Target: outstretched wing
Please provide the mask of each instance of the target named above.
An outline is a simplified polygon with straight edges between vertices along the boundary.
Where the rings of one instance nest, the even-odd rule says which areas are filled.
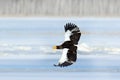
[[[58,65],[54,65],[57,66],[63,67],[68,66],[74,63],[75,61],[76,63],[77,55],[77,47],[73,45],[74,46],[70,46],[70,48],[64,48],[63,51],[62,55],[59,61]],[[66,41],[65,43],[67,43]]]
[[[53,66],[56,66],[65,67],[73,64],[76,60],[77,56],[76,57],[77,53],[73,54],[74,53],[70,53],[70,50],[66,48],[62,50],[64,51],[63,52],[58,64]],[[75,52],[76,52],[76,51],[75,50]]]
[[[74,64],[69,61],[68,60],[68,55],[67,57],[68,49],[63,49],[63,52],[58,64],[53,66],[58,66],[63,67],[68,66],[72,64]]]
[[[78,26],[72,23],[68,23],[64,26],[65,30],[65,41],[70,40],[71,41],[76,45],[77,45],[81,35],[81,33]]]

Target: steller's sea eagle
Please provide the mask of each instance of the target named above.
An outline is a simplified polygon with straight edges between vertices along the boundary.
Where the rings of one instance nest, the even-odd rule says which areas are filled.
[[[78,26],[72,23],[68,23],[64,26],[65,30],[65,39],[64,43],[63,43],[60,45],[54,46],[53,49],[63,49],[63,52],[61,57],[57,65],[53,65],[56,66],[65,67],[71,65],[75,62],[76,62],[77,56],[77,47],[79,39],[80,39],[81,33]]]

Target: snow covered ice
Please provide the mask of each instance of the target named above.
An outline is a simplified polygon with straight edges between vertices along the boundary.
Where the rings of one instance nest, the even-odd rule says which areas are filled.
[[[46,18],[42,19],[42,18],[1,18],[0,21],[0,74],[0,80],[41,80],[39,79],[48,80],[68,80],[66,79],[73,80],[119,80],[120,78],[120,46],[120,42],[119,44],[120,38],[119,34],[120,26],[120,19],[104,19],[100,18],[96,19],[94,18],[90,19],[84,18],[79,19],[75,18],[75,19],[53,18],[52,19]],[[64,68],[54,67],[53,64],[57,63],[57,62],[60,57],[62,52],[58,50],[56,51],[52,50],[52,46],[58,44],[62,43],[64,39],[64,26],[67,22],[71,22],[77,24],[79,27],[82,33],[81,39],[80,39],[78,47],[78,58],[77,62],[73,65]]]

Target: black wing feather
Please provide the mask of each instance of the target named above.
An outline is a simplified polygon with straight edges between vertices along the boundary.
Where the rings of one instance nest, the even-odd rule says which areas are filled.
[[[58,67],[56,66],[60,67],[64,67],[72,65],[73,63],[66,61],[64,63],[56,65],[54,63],[54,66]]]
[[[64,27],[65,29],[65,33],[67,30],[71,30],[70,31],[78,26],[72,23],[67,23]]]
[[[71,34],[70,39],[75,45],[77,45],[81,35],[81,33],[78,26],[72,23],[68,23],[63,27],[65,28],[65,32],[68,30],[72,32],[72,36]]]

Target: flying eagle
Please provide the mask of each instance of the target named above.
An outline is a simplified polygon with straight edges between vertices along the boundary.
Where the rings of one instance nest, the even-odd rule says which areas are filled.
[[[78,26],[72,23],[68,23],[64,26],[65,30],[65,39],[64,43],[63,43],[60,45],[54,46],[53,49],[63,49],[63,52],[61,57],[57,65],[55,63],[54,67],[55,66],[65,67],[71,65],[75,62],[76,62],[77,56],[77,47],[79,39],[80,39],[81,33]]]

